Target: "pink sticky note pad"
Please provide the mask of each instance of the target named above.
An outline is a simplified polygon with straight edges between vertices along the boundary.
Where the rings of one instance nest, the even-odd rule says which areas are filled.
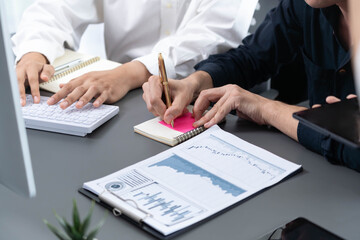
[[[180,117],[176,118],[174,121],[174,128],[169,124],[168,124],[163,121],[159,121],[159,123],[167,127],[178,131],[184,133],[189,131],[195,129],[192,125],[195,121],[195,119],[191,116],[192,114],[188,112]]]

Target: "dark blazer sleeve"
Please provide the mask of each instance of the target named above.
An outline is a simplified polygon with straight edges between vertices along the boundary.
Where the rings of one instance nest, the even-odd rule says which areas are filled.
[[[275,8],[268,13],[265,19],[253,35],[248,36],[239,47],[222,54],[211,55],[208,59],[201,62],[195,66],[195,70],[200,70],[208,72],[212,78],[214,87],[218,87],[228,84],[236,84],[246,89],[248,89],[274,75],[281,66],[286,63],[291,62],[302,43],[302,26],[306,2],[297,0],[284,0]]]
[[[264,21],[259,27],[254,34],[245,38],[242,45],[225,53],[210,56],[207,60],[201,62],[195,66],[195,70],[200,70],[208,72],[212,78],[214,87],[218,87],[228,84],[236,84],[246,89],[250,88],[256,84],[266,80],[275,75],[282,65],[286,64],[292,61],[296,54],[302,47],[304,43],[304,32],[305,24],[311,14],[310,7],[302,0],[282,0],[278,6],[269,12]],[[307,148],[321,154],[328,160],[333,163],[345,165],[360,172],[360,150],[349,147],[334,140],[299,123],[297,131],[299,142]]]
[[[330,162],[336,164],[344,165],[355,170],[360,172],[360,148],[354,148],[350,146],[340,143],[329,136],[318,132],[306,126],[299,122],[298,131],[298,141],[307,148],[322,155]]]

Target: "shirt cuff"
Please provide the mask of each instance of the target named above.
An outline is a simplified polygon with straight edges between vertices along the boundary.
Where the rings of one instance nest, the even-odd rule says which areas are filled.
[[[36,52],[40,53],[46,57],[50,64],[52,64],[57,57],[63,55],[65,51],[63,47],[59,47],[57,48],[50,44],[43,43],[39,44],[39,42],[29,41],[22,43],[20,47],[14,48],[14,52],[16,56],[15,63],[16,63],[26,54],[30,52]]]
[[[345,145],[333,139],[328,135],[322,134],[306,126],[299,122],[297,133],[298,131],[298,138],[299,142],[307,148],[311,150],[319,153],[325,157],[325,159],[332,163],[337,164],[344,165],[355,170],[360,172],[360,149]]]
[[[204,60],[196,65],[195,66],[194,68],[198,71],[204,71],[206,72],[211,76],[214,88],[215,87],[220,87],[225,85],[223,78],[223,73],[222,75],[223,70],[219,64],[213,63],[209,63],[205,62],[208,60]]]
[[[145,66],[149,72],[153,75],[159,75],[158,55],[158,53],[152,53],[135,59],[132,61],[138,61],[145,65]],[[175,79],[176,78],[176,74],[174,65],[172,61],[169,57],[163,55],[167,76],[169,78]]]
[[[308,127],[300,122],[297,130],[299,143],[300,143],[307,148],[315,152],[319,153],[323,156],[330,162],[336,164],[343,164],[342,153],[344,145],[332,139],[330,135],[326,135],[319,132]]]

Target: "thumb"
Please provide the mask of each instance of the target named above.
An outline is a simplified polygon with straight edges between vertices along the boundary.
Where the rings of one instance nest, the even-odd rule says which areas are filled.
[[[164,121],[167,123],[169,123],[176,118],[182,115],[185,110],[187,106],[187,101],[180,97],[176,97],[178,98],[175,98],[173,104],[172,102],[172,106],[167,109],[164,115]]]
[[[43,69],[40,75],[41,80],[46,82],[49,81],[51,77],[52,77],[54,73],[54,69],[51,65],[45,64],[43,67]]]

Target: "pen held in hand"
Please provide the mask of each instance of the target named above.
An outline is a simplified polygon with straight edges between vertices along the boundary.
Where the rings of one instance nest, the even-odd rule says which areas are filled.
[[[169,87],[168,82],[165,66],[164,60],[161,53],[159,53],[158,57],[159,71],[159,75],[162,83],[165,96],[166,104],[167,108],[168,108],[172,105],[171,100],[171,96]],[[174,129],[174,120],[171,120],[171,125]]]

